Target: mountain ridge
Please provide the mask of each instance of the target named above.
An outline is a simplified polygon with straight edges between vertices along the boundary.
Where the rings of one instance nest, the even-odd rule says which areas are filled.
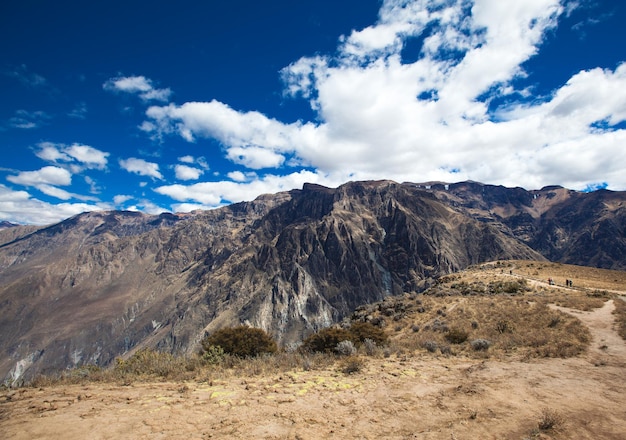
[[[89,363],[105,365],[146,345],[177,353],[193,353],[204,334],[225,325],[245,323],[269,330],[282,344],[296,343],[302,336],[344,318],[358,306],[402,293],[420,293],[440,276],[480,262],[500,259],[569,260],[625,270],[626,193],[579,193],[559,187],[548,187],[535,191],[486,185],[475,182],[418,184],[372,181],[348,183],[333,189],[314,184],[209,211],[155,215],[118,211],[85,213],[44,228],[19,226],[0,231],[0,332],[5,336],[0,344],[0,376],[12,379],[31,376],[37,372]]]

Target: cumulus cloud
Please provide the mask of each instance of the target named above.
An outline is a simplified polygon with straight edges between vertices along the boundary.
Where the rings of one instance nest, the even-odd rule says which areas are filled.
[[[185,165],[178,164],[174,166],[176,178],[179,180],[197,180],[203,174],[203,170]]]
[[[626,155],[623,151],[626,131],[620,127],[626,118],[626,64],[610,69],[599,68],[578,72],[549,95],[528,99],[528,89],[516,88],[527,74],[522,65],[539,52],[545,37],[572,8],[557,0],[502,1],[498,0],[453,1],[410,0],[384,0],[376,24],[340,37],[335,55],[299,58],[281,71],[287,97],[306,100],[317,115],[314,121],[283,122],[255,111],[239,111],[220,101],[196,102],[149,107],[142,129],[156,136],[177,135],[192,143],[203,138],[215,139],[223,145],[226,159],[251,170],[274,169],[273,175],[246,183],[224,182],[163,186],[156,190],[179,201],[192,201],[209,205],[242,199],[244,191],[259,193],[298,184],[303,176],[322,183],[364,179],[390,178],[400,181],[456,181],[470,179],[491,183],[536,188],[555,183],[580,190],[595,182],[607,182],[609,189],[626,189]],[[408,58],[404,51],[410,38],[421,38],[422,47]],[[311,171],[296,173],[288,167],[305,167]]]
[[[163,177],[159,170],[159,165],[156,163],[146,161],[142,159],[136,158],[129,158],[127,159],[121,159],[119,162],[121,168],[131,173],[134,173],[143,176],[152,177],[152,178],[161,180]]]
[[[75,144],[69,145],[47,142],[43,142],[37,145],[39,149],[34,153],[40,158],[49,162],[71,164],[76,173],[86,169],[97,169],[101,170],[105,169],[108,163],[108,157],[110,153],[102,151],[87,145]]]
[[[249,199],[251,194],[257,195],[267,193],[273,193],[299,187],[308,182],[316,182],[320,180],[320,176],[309,171],[303,171],[284,176],[266,175],[261,179],[257,179],[246,183],[229,181],[209,182],[203,182],[190,185],[165,185],[155,189],[156,193],[166,195],[180,202],[196,201],[206,206],[215,207],[226,202],[237,202]]]
[[[121,77],[111,78],[103,84],[103,88],[108,91],[116,92],[120,92],[132,94],[139,96],[144,101],[156,101],[167,102],[173,92],[168,88],[156,88],[153,83],[153,81],[143,76],[129,76],[127,77]]]
[[[71,184],[71,176],[70,172],[63,168],[52,166],[47,166],[35,171],[23,171],[15,176],[8,176],[6,179],[13,183],[26,186],[51,185],[57,185],[66,186]]]
[[[0,183],[0,217],[4,220],[16,223],[28,224],[45,225],[55,223],[77,214],[84,212],[107,209],[111,209],[111,207],[105,204],[75,203],[69,203],[51,204],[31,197],[29,193],[25,191],[14,191]]]

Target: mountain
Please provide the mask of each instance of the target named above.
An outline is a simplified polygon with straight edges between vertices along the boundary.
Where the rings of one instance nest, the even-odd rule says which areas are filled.
[[[37,373],[89,363],[105,365],[142,347],[153,347],[177,353],[192,353],[205,334],[222,326],[245,323],[268,330],[283,344],[296,343],[304,335],[348,316],[358,306],[405,292],[422,292],[439,276],[481,262],[499,259],[548,259],[626,270],[625,194],[606,191],[584,194],[556,187],[533,191],[467,182],[456,184],[418,184],[383,181],[349,183],[333,189],[307,183],[302,189],[270,195],[210,211],[152,216],[134,212],[94,212],[82,214],[48,227],[17,226],[0,230],[0,376],[10,382],[31,377]]]

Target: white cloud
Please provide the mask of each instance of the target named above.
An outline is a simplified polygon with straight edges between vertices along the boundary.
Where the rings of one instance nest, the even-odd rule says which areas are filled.
[[[84,165],[88,168],[104,169],[107,165],[109,153],[101,151],[90,146],[74,144],[64,149],[65,153]]]
[[[121,77],[111,78],[103,84],[103,88],[108,91],[121,92],[138,95],[143,101],[156,101],[167,102],[173,92],[168,88],[160,89],[154,87],[152,80],[149,79],[143,76],[130,76],[128,77]]]
[[[57,198],[63,200],[68,200],[74,197],[70,192],[51,185],[44,184],[36,185],[36,188],[45,194],[49,196]]]
[[[14,191],[0,184],[0,220],[4,220],[16,223],[43,225],[52,224],[63,220],[74,215],[84,212],[107,209],[111,209],[111,207],[105,204],[69,203],[51,204],[31,197],[29,193],[25,191]]]
[[[127,210],[132,211],[137,211],[149,214],[156,215],[160,214],[164,212],[171,212],[167,209],[163,208],[148,200],[142,200],[135,205],[128,207]]]
[[[251,179],[252,178],[257,178],[256,173],[244,173],[240,171],[235,171],[227,173],[227,177],[232,180],[238,182],[244,182]]]
[[[183,163],[193,164],[195,161],[194,157],[190,155],[186,155],[186,156],[179,157],[178,160]]]
[[[176,164],[174,168],[175,168],[175,174],[177,179],[182,180],[196,180],[203,174],[203,170],[185,165]]]
[[[121,168],[129,172],[137,174],[141,176],[145,176],[150,177],[157,179],[163,179],[163,177],[159,170],[159,165],[156,163],[148,162],[142,159],[134,158],[130,158],[126,159],[121,159],[119,162]]]
[[[115,205],[118,206],[122,205],[127,201],[133,199],[133,197],[129,195],[115,195],[113,199]]]
[[[59,185],[66,186],[71,184],[71,176],[70,172],[62,168],[53,166],[47,166],[35,171],[22,171],[16,176],[8,176],[6,179],[13,183],[26,186],[35,186],[44,184],[51,185]]]
[[[182,202],[192,201],[207,207],[216,207],[228,202],[237,202],[251,200],[261,194],[278,192],[300,187],[306,182],[315,183],[323,180],[327,183],[338,184],[340,182],[332,182],[327,176],[323,176],[307,171],[302,171],[283,176],[269,175],[246,182],[221,181],[215,182],[202,182],[186,186],[181,184],[161,186],[155,189],[157,193],[168,196],[175,200]]]
[[[71,165],[76,172],[81,172],[84,168],[91,169],[97,169],[101,170],[105,169],[108,163],[108,157],[110,153],[102,151],[87,145],[76,144],[68,145],[45,142],[38,144],[39,150],[35,152],[36,156],[47,161],[57,163],[65,163]]]
[[[476,1],[385,0],[377,23],[340,39],[336,55],[300,58],[282,71],[286,95],[307,100],[317,115],[316,121],[281,122],[258,112],[240,112],[221,102],[191,102],[149,107],[144,128],[158,136],[176,134],[191,142],[204,138],[216,139],[224,146],[226,159],[252,170],[275,167],[278,181],[289,182],[293,173],[280,177],[286,167],[307,166],[320,182],[388,178],[400,181],[459,180],[471,179],[490,183],[536,188],[555,183],[579,190],[594,182],[608,182],[608,189],[626,189],[625,130],[616,126],[626,121],[626,63],[612,70],[599,68],[577,73],[551,94],[529,103],[529,84],[521,81],[528,73],[523,71],[523,63],[538,53],[542,43],[563,13],[571,13],[558,0]],[[162,187],[158,191],[180,201],[189,200],[211,205],[227,200],[239,200],[244,196],[273,186],[263,179],[241,185],[231,182]],[[402,51],[409,37],[424,37],[421,52],[404,61]],[[507,104],[489,108],[496,97]]]

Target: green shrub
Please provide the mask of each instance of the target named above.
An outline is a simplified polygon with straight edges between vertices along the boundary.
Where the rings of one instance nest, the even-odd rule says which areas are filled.
[[[202,346],[206,353],[216,351],[210,347],[221,347],[224,353],[240,357],[255,357],[264,353],[275,353],[277,349],[276,341],[262,329],[243,326],[237,326],[239,327],[225,328],[219,330],[205,338],[202,342]]]

